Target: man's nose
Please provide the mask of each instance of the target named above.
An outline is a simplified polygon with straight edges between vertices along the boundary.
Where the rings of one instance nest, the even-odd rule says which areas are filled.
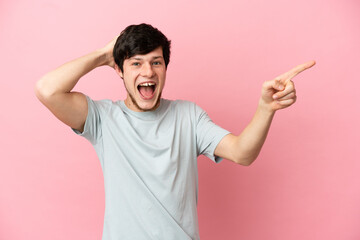
[[[152,66],[150,63],[146,63],[144,64],[143,65],[141,70],[141,74],[143,77],[147,77],[149,78],[153,77],[154,73]]]

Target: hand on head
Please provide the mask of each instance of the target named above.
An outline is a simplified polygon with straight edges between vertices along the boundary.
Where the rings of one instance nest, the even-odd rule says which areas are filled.
[[[111,40],[106,46],[101,49],[101,51],[105,52],[106,60],[104,65],[107,65],[113,68],[115,68],[115,62],[113,56],[113,50],[116,42],[119,36],[117,36]]]

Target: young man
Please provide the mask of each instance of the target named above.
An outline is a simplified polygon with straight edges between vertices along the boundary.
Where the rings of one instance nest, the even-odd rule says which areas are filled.
[[[181,240],[199,239],[197,211],[197,189],[198,185],[197,164],[197,155],[204,154],[217,163],[224,158],[246,166],[250,165],[258,155],[267,135],[271,122],[276,111],[292,105],[296,99],[294,84],[291,79],[299,73],[315,64],[313,61],[300,65],[272,80],[264,83],[257,110],[251,122],[238,137],[214,124],[203,110],[194,103],[186,101],[172,101],[160,98],[165,83],[166,71],[170,56],[170,42],[158,29],[146,24],[128,26],[120,35],[103,48],[65,64],[41,78],[36,85],[36,94],[39,99],[56,117],[69,126],[78,134],[89,140],[95,148],[100,161],[104,176],[106,203],[103,235],[103,239],[176,239]],[[127,93],[126,100],[113,102],[109,100],[94,101],[84,94],[72,91],[80,78],[95,68],[104,65],[112,66],[123,80]]]

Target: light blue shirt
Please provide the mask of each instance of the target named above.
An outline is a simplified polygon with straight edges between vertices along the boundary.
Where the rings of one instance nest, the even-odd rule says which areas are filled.
[[[221,162],[221,158],[214,156],[214,150],[222,138],[229,133],[212,122],[204,110],[192,102],[179,100],[175,101],[160,99],[160,105],[155,111],[143,112],[135,112],[127,108],[123,101],[114,102],[107,100],[94,101],[87,97],[88,105],[88,113],[83,132],[73,131],[89,140],[95,148],[103,170],[105,190],[105,210],[103,234],[102,240],[191,240],[200,240],[198,225],[197,205],[198,183],[197,157],[202,153],[215,162]]]

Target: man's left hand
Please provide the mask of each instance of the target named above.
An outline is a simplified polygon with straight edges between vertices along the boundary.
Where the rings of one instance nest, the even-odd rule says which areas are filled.
[[[287,72],[280,75],[274,79],[267,81],[263,84],[261,97],[260,102],[265,107],[272,112],[274,112],[280,109],[286,108],[290,106],[295,103],[296,99],[296,93],[294,84],[291,79],[303,71],[315,65],[315,61],[310,61],[299,65]]]

